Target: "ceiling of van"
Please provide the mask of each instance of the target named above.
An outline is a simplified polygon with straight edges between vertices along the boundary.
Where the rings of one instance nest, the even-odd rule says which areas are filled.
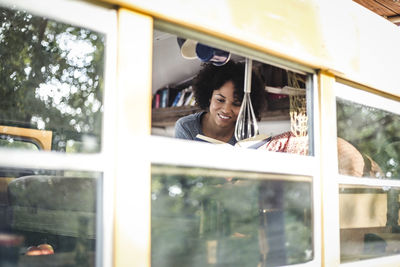
[[[176,35],[157,30],[155,29],[153,39],[153,70],[152,91],[153,93],[162,88],[168,86],[173,87],[188,81],[196,75],[201,68],[201,61],[198,59],[186,59],[182,57]],[[232,54],[231,59],[236,61],[243,60],[243,58],[237,55]]]
[[[363,6],[379,15],[384,17],[396,24],[400,26],[400,0],[352,0],[355,2]]]

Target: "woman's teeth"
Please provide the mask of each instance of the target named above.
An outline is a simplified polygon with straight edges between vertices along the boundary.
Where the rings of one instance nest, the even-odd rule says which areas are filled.
[[[226,116],[219,114],[219,117],[223,119],[228,119],[231,117],[227,116]]]

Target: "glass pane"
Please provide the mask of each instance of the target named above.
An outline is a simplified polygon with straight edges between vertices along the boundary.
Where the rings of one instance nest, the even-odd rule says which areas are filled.
[[[311,84],[311,75],[302,74],[255,60],[252,61],[251,93],[249,98],[243,93],[245,77],[245,57],[234,53],[223,47],[214,47],[210,44],[188,39],[166,32],[154,30],[152,86],[153,99],[152,106],[152,134],[157,135],[197,141],[204,141],[201,135],[232,145],[241,145],[239,135],[235,135],[235,129],[239,129],[240,122],[247,126],[242,128],[243,139],[246,132],[257,133],[252,126],[258,124],[258,134],[272,138],[265,143],[260,142],[259,150],[294,153],[304,155],[312,154],[309,148],[309,127],[307,102],[308,94]],[[250,102],[255,116],[247,108],[249,115],[240,116],[241,104]],[[224,99],[218,99],[221,94]]]
[[[362,177],[385,178],[396,179],[400,179],[400,115],[368,106],[337,98],[337,123],[338,147],[339,173],[347,175]]]
[[[399,201],[400,189],[393,187],[382,187],[350,186],[341,185],[340,190],[340,227],[341,261],[346,262],[390,255],[399,254],[400,252]]]
[[[97,233],[97,211],[102,199],[97,199],[100,191],[102,173],[55,170],[9,169],[1,167],[0,173],[0,266],[95,266],[95,257],[97,249],[96,239]]]
[[[31,150],[38,151],[38,146],[33,142],[31,142],[27,140],[16,140],[13,138],[1,139],[1,135],[0,138],[0,147],[13,148],[15,148],[27,150]]]
[[[288,181],[278,180],[284,177],[251,173],[227,172],[214,170],[157,166],[152,166],[152,231],[151,244],[152,266],[273,266],[307,262],[313,258],[312,208],[311,185],[310,178],[305,177],[299,180]]]
[[[22,10],[11,9],[0,6],[0,50],[5,52],[0,53],[0,126],[12,126],[52,131],[52,150],[66,151],[69,143],[72,147],[69,152],[96,152],[100,150],[101,140],[100,136],[103,104],[104,70],[104,48],[105,36],[97,32],[74,25],[65,24],[45,17],[38,16]]]

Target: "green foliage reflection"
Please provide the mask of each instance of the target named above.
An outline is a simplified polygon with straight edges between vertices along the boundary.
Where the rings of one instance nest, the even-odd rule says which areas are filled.
[[[0,124],[30,127],[41,129],[52,130],[54,138],[53,145],[57,150],[65,150],[66,140],[71,139],[80,140],[84,137],[91,140],[85,148],[86,152],[98,151],[100,144],[101,116],[102,111],[104,44],[104,36],[94,31],[54,21],[44,17],[35,16],[24,11],[0,8],[0,79],[1,83],[0,94]]]
[[[399,179],[400,173],[400,116],[386,111],[348,101],[338,98],[337,101],[337,135],[353,144],[362,154],[370,156],[380,167],[387,178]]]
[[[225,178],[184,175],[153,174],[152,179],[152,266],[258,266],[273,266],[306,262],[313,258],[312,242],[311,217],[311,191],[309,183],[253,180],[239,178]]]

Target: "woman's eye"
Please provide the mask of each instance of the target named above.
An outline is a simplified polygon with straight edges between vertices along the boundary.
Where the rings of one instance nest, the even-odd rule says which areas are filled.
[[[223,103],[226,101],[223,99],[217,99],[218,102]]]
[[[239,107],[241,106],[241,103],[239,102],[234,102],[233,105]]]

